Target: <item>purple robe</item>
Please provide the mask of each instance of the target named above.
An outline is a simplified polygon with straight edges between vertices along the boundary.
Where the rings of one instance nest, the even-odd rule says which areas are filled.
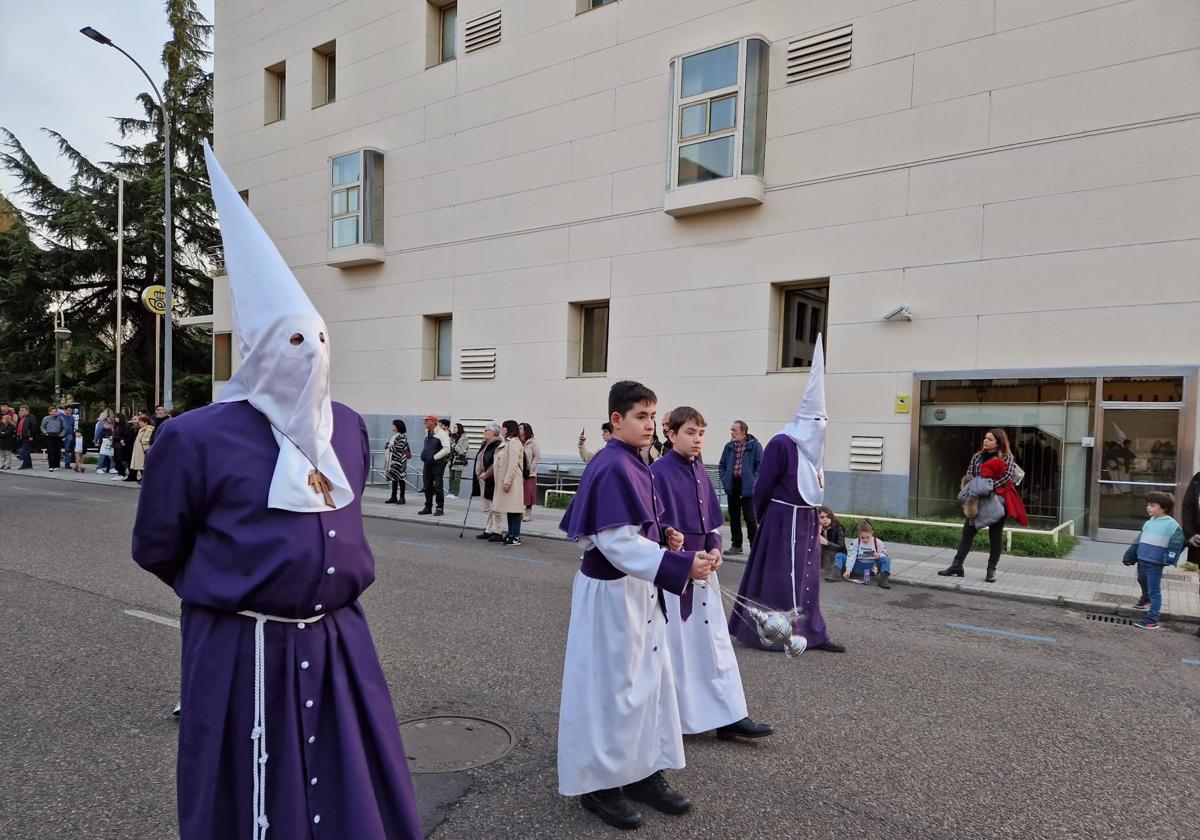
[[[700,459],[690,461],[672,449],[650,466],[655,490],[662,509],[661,523],[664,528],[672,527],[684,536],[683,551],[692,552],[719,549],[723,546],[719,530],[724,523],[718,497]],[[691,614],[694,586],[690,579],[687,588],[680,597],[681,616],[685,622]]]
[[[829,640],[819,604],[821,570],[818,514],[800,494],[797,481],[800,455],[795,442],[784,434],[773,437],[765,450],[753,491],[753,508],[759,527],[739,588],[740,595],[776,609],[787,610],[798,607],[803,614],[794,623],[793,632],[805,637],[810,648]],[[735,607],[730,616],[730,632],[746,644],[764,648],[753,626],[741,617],[741,610]]]
[[[412,785],[389,692],[358,597],[374,581],[374,561],[363,530],[361,495],[369,467],[368,437],[361,417],[335,402],[332,444],[356,497],[347,508],[316,514],[267,509],[266,502],[279,450],[266,417],[244,401],[215,404],[186,413],[162,427],[148,457],[133,536],[134,561],[172,586],[182,601],[181,715],[177,769],[177,793],[181,840],[250,839],[253,826],[254,619],[237,613],[246,610],[285,618],[324,617],[304,625],[271,621],[265,624],[266,796],[270,838],[396,840],[422,837]]]

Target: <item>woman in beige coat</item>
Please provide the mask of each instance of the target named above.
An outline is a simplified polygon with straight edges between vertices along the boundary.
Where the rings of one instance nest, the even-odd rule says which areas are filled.
[[[133,447],[129,469],[129,475],[126,480],[141,482],[140,474],[145,470],[146,453],[150,446],[150,441],[154,431],[154,427],[151,423],[148,415],[142,414],[135,419],[138,428]]]
[[[492,506],[493,512],[507,515],[507,533],[504,539],[504,545],[521,545],[520,535],[522,516],[524,509],[523,475],[524,453],[519,437],[518,424],[513,420],[506,420],[502,425],[503,440],[496,451],[493,468],[496,485]]]

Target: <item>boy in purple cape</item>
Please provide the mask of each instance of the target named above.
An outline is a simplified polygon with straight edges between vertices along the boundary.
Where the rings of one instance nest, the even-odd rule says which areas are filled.
[[[752,506],[760,526],[739,587],[739,594],[777,610],[799,609],[801,615],[794,623],[793,632],[806,638],[808,648],[841,653],[846,648],[830,640],[820,608],[821,553],[818,508],[824,501],[823,457],[827,419],[825,405],[823,344],[818,335],[810,375],[794,419],[767,444],[755,484]],[[764,647],[752,623],[742,617],[741,607],[734,607],[729,620],[729,629],[743,644]]]
[[[692,579],[705,581],[720,557],[704,551],[682,551],[683,535],[662,527],[650,469],[639,459],[638,450],[648,445],[655,430],[656,395],[640,383],[625,381],[611,387],[608,406],[614,436],[587,464],[579,489],[559,527],[583,549],[581,569],[574,581],[564,669],[558,740],[559,793],[581,797],[581,805],[612,826],[634,829],[644,820],[630,798],[672,815],[687,813],[691,802],[667,784],[661,770],[684,767],[682,732],[667,641],[663,590],[680,595]]]
[[[218,403],[186,413],[163,426],[149,454],[133,536],[133,560],[172,587],[182,600],[181,713],[177,767],[177,798],[181,840],[251,840],[309,838],[415,840],[422,837],[408,767],[388,689],[358,597],[374,580],[374,561],[363,530],[361,498],[370,463],[367,432],[361,417],[329,397],[329,346],[325,324],[205,144],[205,150],[231,284],[242,365],[227,384]]]
[[[767,737],[773,733],[771,726],[755,722],[749,717],[737,660],[730,640],[719,583],[714,570],[706,584],[690,584],[681,596],[666,593],[668,645],[670,649],[683,734],[697,734],[715,729],[720,740]],[[720,556],[723,519],[717,495],[701,459],[706,422],[697,409],[686,406],[672,410],[663,422],[671,449],[651,466],[656,491],[664,506],[661,521],[683,533],[685,550],[701,550]]]

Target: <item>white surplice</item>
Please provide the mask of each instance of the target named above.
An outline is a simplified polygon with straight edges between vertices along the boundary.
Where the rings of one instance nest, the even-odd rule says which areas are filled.
[[[692,611],[687,621],[683,621],[680,612],[680,597],[664,592],[668,618],[666,633],[671,654],[671,660],[682,729],[685,734],[703,733],[741,720],[748,714],[738,663],[731,642],[717,576],[714,572],[705,584],[694,582]]]
[[[613,566],[627,575],[617,580],[598,580],[577,572],[572,591],[572,607],[566,648],[558,739],[559,793],[572,796],[633,783],[659,770],[684,768],[685,762],[680,718],[666,633],[666,624],[654,582],[665,550],[643,537],[629,524],[578,539],[584,552],[596,546]]]

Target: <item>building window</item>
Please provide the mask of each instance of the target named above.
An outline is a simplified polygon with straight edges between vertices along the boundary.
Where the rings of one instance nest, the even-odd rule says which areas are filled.
[[[286,115],[286,67],[285,62],[281,62],[266,69],[264,75],[264,92],[265,110],[264,115],[265,123],[270,123],[285,119]]]
[[[580,345],[579,370],[580,374],[602,374],[607,372],[607,359],[609,324],[609,302],[580,304],[580,321],[579,325]]]
[[[828,280],[818,282],[788,285],[779,287],[780,323],[780,344],[779,369],[798,369],[809,368],[812,364],[817,336],[826,333],[829,287]]]
[[[576,0],[577,10],[578,14],[605,6],[617,1],[615,0]]]
[[[330,245],[333,249],[362,244],[383,245],[384,193],[383,153],[371,148],[331,157],[330,234]]]
[[[336,101],[336,41],[331,41],[314,49],[312,57],[313,100],[312,104],[314,108]]]
[[[452,317],[442,317],[437,319],[436,327],[435,350],[436,365],[435,370],[435,378],[442,379],[448,379],[452,377],[452,350],[453,346],[452,337]]]
[[[455,60],[458,56],[458,10],[456,0],[427,0],[427,68]]]
[[[247,206],[249,206],[250,200],[250,193],[249,189],[239,190],[238,193],[239,196]]]
[[[231,378],[232,368],[232,334],[227,332],[213,334],[213,379],[217,382],[225,382]]]
[[[760,38],[749,38],[677,58],[671,62],[671,161],[669,189],[679,188],[714,180],[749,175],[763,178],[765,170],[766,112],[768,81],[769,45]]]

